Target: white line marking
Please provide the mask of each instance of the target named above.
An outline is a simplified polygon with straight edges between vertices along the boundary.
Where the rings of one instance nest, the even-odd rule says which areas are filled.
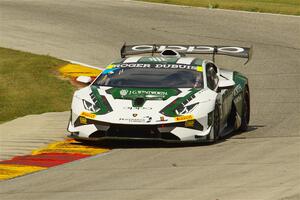
[[[102,67],[98,67],[94,66],[79,62],[71,60],[66,59],[66,61],[67,61],[73,64],[76,64],[84,66],[95,69],[99,70],[103,70],[106,68]]]

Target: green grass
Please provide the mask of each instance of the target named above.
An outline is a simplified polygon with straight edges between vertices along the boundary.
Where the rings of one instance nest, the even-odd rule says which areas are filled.
[[[258,12],[277,13],[281,14],[300,15],[300,0],[137,0],[140,1],[146,1],[151,2],[171,4],[182,5],[201,7],[216,8],[239,10]]]
[[[58,67],[66,64],[66,62],[49,56],[36,55],[19,51],[12,50],[4,48],[0,48],[0,123],[14,119],[23,116],[31,114],[38,114],[46,112],[69,110],[73,91],[75,90],[67,80],[62,80],[57,77],[57,72],[56,71]]]

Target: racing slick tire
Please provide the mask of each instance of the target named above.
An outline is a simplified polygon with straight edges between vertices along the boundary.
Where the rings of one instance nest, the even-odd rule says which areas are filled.
[[[244,131],[243,132],[248,130],[248,126],[250,119],[250,101],[249,90],[247,86],[244,94],[243,102],[243,106],[242,111],[243,109],[243,114],[241,120],[241,125],[239,129],[240,131]]]
[[[208,136],[208,140],[212,142],[216,142],[219,138],[220,122],[220,109],[217,103],[215,105],[215,109],[213,113],[213,125],[212,130],[211,130],[209,135]]]

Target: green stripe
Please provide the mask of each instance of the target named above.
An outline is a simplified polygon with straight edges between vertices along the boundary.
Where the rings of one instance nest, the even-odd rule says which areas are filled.
[[[102,99],[101,95],[100,95],[96,86],[91,86],[92,93],[93,93],[97,100],[97,104],[96,102],[97,106],[101,109],[97,112],[93,114],[99,115],[108,114],[106,113],[110,112],[109,105],[106,105]]]
[[[185,104],[184,105],[188,102],[185,102],[190,98],[194,98],[194,95],[202,89],[192,88],[188,94],[186,96],[178,98],[170,104],[164,108],[161,112],[163,115],[171,117],[175,117],[178,116],[175,111],[181,104]]]

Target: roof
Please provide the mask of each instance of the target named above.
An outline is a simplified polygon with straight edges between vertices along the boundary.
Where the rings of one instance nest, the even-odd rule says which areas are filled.
[[[158,56],[134,56],[132,57],[124,58],[116,62],[111,63],[110,65],[106,67],[106,69],[102,74],[106,72],[106,73],[110,73],[110,71],[115,69],[118,68],[153,68],[160,69],[158,68],[171,69],[181,69],[194,70],[200,72],[202,72],[203,68],[202,66],[203,60],[198,58],[190,57]]]

